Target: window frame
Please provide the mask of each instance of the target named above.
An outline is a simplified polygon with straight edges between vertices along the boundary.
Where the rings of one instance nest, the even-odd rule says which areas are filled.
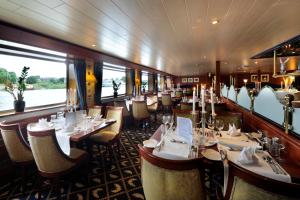
[[[126,71],[126,67],[121,65],[116,65],[111,63],[103,62],[103,68],[102,70],[107,70],[120,72],[124,72],[125,78],[125,89],[124,93],[120,94],[118,93],[117,99],[118,98],[122,98],[126,96],[127,84]],[[114,98],[113,94],[108,96],[102,96],[103,94],[103,80],[104,80],[103,78],[104,72],[102,71],[102,81],[101,96],[101,100],[108,101],[109,101],[109,100]]]
[[[66,96],[69,85],[69,61],[67,57],[68,57],[66,53],[59,52],[33,46],[8,41],[0,39],[0,55],[4,55],[17,57],[24,58],[39,60],[45,61],[52,62],[64,63],[66,67],[65,77],[66,79]],[[66,100],[62,102],[52,103],[54,104],[39,105],[35,106],[25,107],[24,113],[42,110],[58,107],[65,106],[67,98],[66,99]],[[14,115],[16,114],[14,109],[10,109],[6,110],[0,110],[0,117],[2,117],[10,115]],[[15,45],[17,46],[12,46]],[[40,50],[42,51],[37,51]]]

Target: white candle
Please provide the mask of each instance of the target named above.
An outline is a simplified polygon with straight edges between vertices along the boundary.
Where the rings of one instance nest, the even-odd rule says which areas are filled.
[[[211,104],[212,112],[212,116],[216,115],[215,114],[214,101],[213,95],[214,97],[213,92],[213,88],[210,89],[211,97]]]
[[[195,113],[195,97],[196,99],[195,94],[195,88],[193,88],[193,113]]]
[[[197,88],[196,93],[197,99],[199,95],[199,90],[198,85],[197,83]]]
[[[202,109],[203,114],[205,111],[205,89],[203,86],[201,89],[201,95]]]
[[[281,89],[283,89],[283,82],[281,80]]]
[[[74,105],[74,109],[76,113],[77,100],[77,96],[76,89],[74,89],[73,93],[74,91],[74,103],[73,101]]]

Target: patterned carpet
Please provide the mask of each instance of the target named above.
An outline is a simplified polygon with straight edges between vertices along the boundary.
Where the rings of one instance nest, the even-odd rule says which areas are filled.
[[[159,124],[152,123],[150,128],[146,129],[136,128],[133,126],[124,129],[121,138],[121,151],[120,155],[114,154],[114,159],[111,161],[112,165],[108,166],[109,161],[105,155],[105,150],[96,146],[93,146],[91,159],[89,164],[88,175],[86,176],[87,171],[85,171],[85,175],[82,171],[72,173],[72,176],[64,178],[60,181],[60,185],[61,199],[79,200],[94,199],[117,200],[138,200],[145,199],[141,183],[140,172],[140,160],[137,145],[142,143],[142,141],[148,139],[154,132],[158,128]],[[37,171],[31,170],[31,176],[26,181],[25,191],[22,194],[21,187],[21,183],[20,179],[15,179],[13,185],[9,183],[3,186],[0,186],[0,200],[9,199],[24,199],[28,200],[37,199],[38,184]],[[44,181],[42,185],[42,199],[57,199],[58,194],[49,181]],[[84,145],[83,148],[87,149]]]

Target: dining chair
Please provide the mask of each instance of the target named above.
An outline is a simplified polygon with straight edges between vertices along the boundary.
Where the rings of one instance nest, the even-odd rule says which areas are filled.
[[[204,187],[204,173],[199,160],[195,159],[183,160],[170,160],[158,157],[152,154],[152,152],[148,149],[144,148],[140,145],[138,145],[141,158],[141,172],[142,184],[145,196],[147,200],[202,200],[206,199],[206,193]]]
[[[194,115],[192,112],[192,110],[185,110],[177,109],[173,109],[173,115],[176,123],[176,121],[177,117],[181,117],[188,118],[192,120],[193,126],[194,127],[199,123],[200,117],[199,112],[200,114],[199,110],[196,110]]]
[[[34,164],[34,159],[29,145],[23,135],[19,124],[12,123],[12,124],[1,122],[0,125],[1,135],[6,149],[10,159],[15,166],[20,168],[22,181],[21,186],[22,184],[22,190],[24,189],[24,185],[26,170],[30,165]]]
[[[116,122],[106,128],[101,130],[97,133],[89,137],[89,146],[93,144],[95,144],[99,146],[102,145],[106,147],[107,151],[109,154],[110,162],[112,161],[113,155],[113,148],[117,145],[118,149],[118,153],[120,153],[120,143],[121,129],[123,121],[122,115],[123,109],[123,107],[120,107],[106,106],[106,113],[105,118],[108,119],[112,119],[116,120]]]
[[[224,200],[286,200],[293,200],[300,199],[300,184],[282,182],[259,175],[253,172],[241,167],[230,161],[228,163],[228,178],[227,187]]]
[[[149,123],[150,115],[150,114],[148,110],[147,105],[145,101],[134,101],[133,99],[132,104],[132,112],[134,120],[135,120],[139,123],[137,123],[138,125],[141,121],[143,127],[146,127],[146,122],[148,121]]]
[[[123,123],[124,121],[123,125],[125,126],[130,124],[129,123],[131,119],[130,108],[127,108],[125,100],[121,100],[117,101],[118,100],[114,101],[114,106],[117,107],[123,107]]]
[[[56,138],[55,129],[41,130],[34,130],[35,123],[30,123],[27,127],[28,138],[32,151],[35,163],[36,163],[40,176],[52,180],[57,190],[59,187],[59,181],[60,177],[70,173],[76,169],[83,165],[87,165],[88,161],[88,155],[85,151],[75,148],[70,148],[70,155],[66,155],[61,149]]]
[[[162,99],[163,113],[166,113],[166,111],[170,111],[172,108],[172,101],[171,94],[162,94]]]
[[[150,113],[154,114],[155,120],[156,122],[157,120],[158,104],[158,96],[156,95],[151,95],[153,96],[148,96],[148,97],[153,103],[151,105],[147,105],[147,108]]]
[[[224,124],[224,126],[223,130],[227,131],[229,128],[229,124],[235,124],[236,128],[238,129],[242,129],[242,115],[241,113],[233,112],[224,112],[217,114],[216,119],[220,119],[223,120]]]
[[[186,90],[186,94],[187,96],[191,96],[193,93],[193,89],[191,88],[187,88]]]
[[[95,118],[97,116],[101,115],[102,110],[102,106],[95,106],[93,107],[88,109],[88,116],[92,116],[90,117]]]
[[[182,98],[183,94],[183,91],[179,90],[181,91],[175,91],[175,97],[180,98]]]

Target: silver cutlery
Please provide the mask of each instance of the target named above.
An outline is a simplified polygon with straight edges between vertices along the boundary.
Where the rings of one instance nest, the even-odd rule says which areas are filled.
[[[287,175],[287,174],[283,168],[282,170],[282,167],[275,161],[274,161],[272,157],[268,156],[267,157],[267,158],[269,161],[271,163],[276,167],[278,172],[279,172],[279,174]]]
[[[279,174],[280,174],[277,168],[274,164],[274,162],[273,164],[267,156],[264,156],[263,158],[269,165],[273,171],[274,173]]]
[[[170,142],[184,144],[186,144],[186,142],[184,141],[173,139],[171,139]]]

